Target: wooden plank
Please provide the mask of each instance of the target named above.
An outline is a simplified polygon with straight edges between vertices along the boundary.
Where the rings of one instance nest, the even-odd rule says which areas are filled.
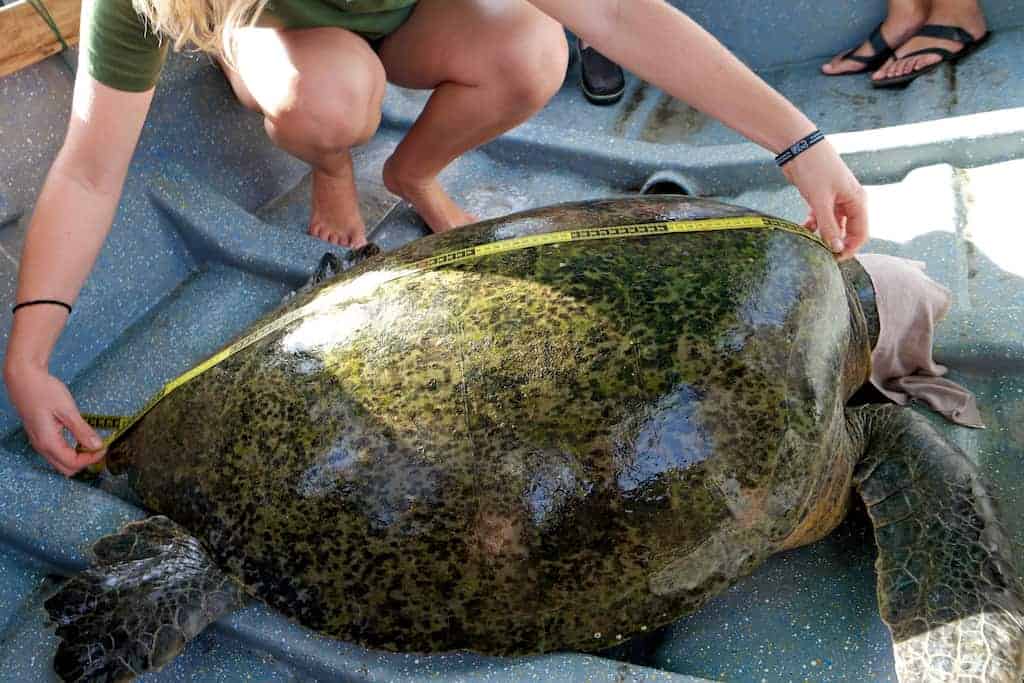
[[[34,64],[61,50],[59,41],[42,17],[24,0],[0,7],[0,78],[27,66]],[[81,0],[43,0],[68,45],[76,45],[79,35],[79,21],[81,9]]]

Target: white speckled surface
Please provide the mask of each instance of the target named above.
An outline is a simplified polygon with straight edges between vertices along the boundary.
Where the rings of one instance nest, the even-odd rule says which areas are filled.
[[[989,430],[978,432],[940,425],[997,483],[1017,542],[1024,543],[1024,240],[1016,193],[1024,166],[1024,69],[1017,59],[1024,40],[1024,7],[1013,1],[989,9],[998,32],[991,44],[952,73],[941,71],[901,92],[873,92],[862,79],[829,80],[814,74],[813,55],[842,48],[848,39],[823,29],[832,26],[856,36],[876,22],[881,0],[839,12],[800,0],[773,14],[737,0],[699,0],[690,6],[756,65],[771,65],[764,75],[816,117],[825,131],[853,131],[835,139],[871,191],[874,250],[925,260],[931,274],[955,291],[955,310],[939,330],[938,353],[957,379],[977,392]],[[200,58],[177,56],[163,77],[110,240],[55,354],[54,369],[70,382],[83,408],[107,412],[137,405],[157,386],[203,356],[296,286],[314,266],[325,245],[300,234],[308,214],[307,167],[274,149],[266,140],[259,120],[232,100],[219,73]],[[732,681],[892,681],[888,637],[875,609],[872,541],[863,521],[854,520],[823,543],[778,557],[693,617],[621,647],[606,658],[567,653],[519,660],[385,655],[320,638],[257,605],[222,620],[153,681],[520,681],[686,681],[685,674]],[[464,204],[483,218],[548,203],[635,191],[653,170],[673,167],[690,179],[690,188],[791,218],[803,218],[800,199],[771,167],[769,155],[634,82],[620,106],[596,110],[583,104],[571,72],[565,88],[539,117],[487,148],[467,155],[445,172],[444,182]],[[87,544],[144,513],[106,491],[55,477],[27,449],[5,397],[0,395],[0,632],[0,681],[49,681],[54,643],[39,608],[51,579],[80,567]],[[72,56],[53,59],[0,81],[0,302],[11,303],[21,241],[35,195],[62,138],[69,104]],[[423,98],[397,89],[387,98],[384,130],[356,155],[364,215],[381,221],[374,238],[387,249],[420,235],[421,225],[379,185],[379,168]]]

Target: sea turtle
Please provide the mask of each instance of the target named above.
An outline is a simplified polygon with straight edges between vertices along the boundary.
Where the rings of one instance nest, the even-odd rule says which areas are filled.
[[[163,665],[205,626],[253,595],[314,630],[372,648],[416,652],[468,650],[497,655],[600,649],[691,613],[776,552],[820,540],[844,518],[856,493],[868,508],[878,546],[878,593],[882,615],[892,631],[900,681],[1021,681],[1024,610],[1019,580],[990,496],[967,457],[912,411],[890,405],[846,406],[866,380],[878,324],[871,281],[855,261],[837,266],[831,253],[810,238],[783,230],[751,229],[653,235],[548,243],[483,255],[470,247],[561,230],[758,215],[745,209],[678,196],[597,201],[534,210],[421,240],[388,255],[377,256],[289,302],[256,328],[288,316],[290,321],[171,393],[111,447],[107,461],[155,515],[96,542],[94,566],[67,582],[46,605],[62,639],[54,666],[63,679],[119,680]],[[404,266],[439,253],[450,255],[422,271]]]

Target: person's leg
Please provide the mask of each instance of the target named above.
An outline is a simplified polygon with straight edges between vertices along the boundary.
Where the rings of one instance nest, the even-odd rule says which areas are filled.
[[[941,57],[935,54],[927,54],[902,59],[899,55],[906,55],[925,48],[942,48],[955,53],[964,47],[960,42],[929,37],[913,37],[902,45],[895,56],[871,76],[876,80],[898,77],[924,68],[939,61]],[[983,11],[976,0],[932,0],[930,11],[924,23],[930,25],[952,26],[962,28],[977,40],[988,31]]]
[[[241,103],[263,113],[266,132],[278,146],[313,166],[313,191],[309,233],[332,243],[353,247],[365,245],[365,226],[359,212],[350,148],[369,141],[379,125],[386,80],[382,64],[363,38],[339,28],[292,30],[265,28],[246,28],[238,31],[235,37],[237,53],[235,68],[223,67]]]
[[[383,42],[379,52],[390,81],[406,88],[435,89],[424,110],[385,165],[384,181],[389,190],[409,201],[433,231],[439,232],[476,220],[458,207],[440,186],[437,177],[441,170],[463,153],[484,143],[528,119],[548,102],[564,81],[568,50],[562,27],[524,0],[421,0],[409,20]]]
[[[931,7],[932,0],[889,0],[888,14],[881,27],[882,38],[893,49],[900,46],[924,24]],[[847,58],[848,52],[844,51],[822,66],[822,72],[828,75],[841,75],[845,73],[859,71],[864,68],[863,64]],[[851,54],[861,57],[871,57],[875,52],[869,41],[865,41]],[[966,2],[971,0],[952,0]]]

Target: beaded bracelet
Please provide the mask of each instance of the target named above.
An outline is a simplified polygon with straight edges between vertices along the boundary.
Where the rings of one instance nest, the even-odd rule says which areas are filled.
[[[781,167],[793,160],[797,156],[823,140],[825,136],[820,130],[815,130],[786,149],[775,157],[776,164]]]
[[[34,300],[23,302],[12,307],[12,315],[22,308],[37,305],[56,305],[67,309],[69,316],[72,311],[72,306],[62,301],[49,299],[40,299],[38,300]]]

